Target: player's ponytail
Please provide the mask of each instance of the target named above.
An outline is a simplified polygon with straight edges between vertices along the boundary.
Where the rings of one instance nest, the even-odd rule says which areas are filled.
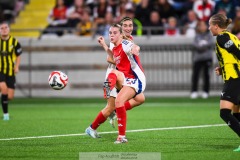
[[[227,18],[225,15],[221,14],[217,14],[213,15],[210,19],[210,22],[214,25],[218,25],[220,28],[225,29],[229,26],[228,25],[232,23],[232,19],[231,18]]]
[[[227,26],[232,23],[232,19],[231,18],[227,18],[226,21],[226,26]]]

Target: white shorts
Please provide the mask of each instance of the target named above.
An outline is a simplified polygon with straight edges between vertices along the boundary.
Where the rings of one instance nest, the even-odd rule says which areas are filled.
[[[107,70],[105,78],[105,82],[106,81],[109,74],[113,69],[116,69],[116,66],[112,64],[109,64]],[[118,92],[117,94],[117,89],[115,88],[114,87],[110,93],[110,96],[113,97],[115,97],[116,99]]]
[[[125,76],[124,81],[123,85],[125,86],[128,86],[134,88],[136,92],[136,94],[138,94],[142,93],[145,89],[146,85],[146,81],[144,77],[140,78],[142,79],[136,78],[126,78]]]

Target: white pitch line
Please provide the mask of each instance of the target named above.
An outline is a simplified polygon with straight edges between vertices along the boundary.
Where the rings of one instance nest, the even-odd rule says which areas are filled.
[[[202,128],[217,127],[222,126],[226,126],[226,124],[213,124],[211,125],[206,125],[190,126],[186,126],[174,127],[158,128],[143,129],[131,130],[130,130],[125,131],[129,133],[134,132],[138,132],[153,131],[170,130],[187,129]],[[17,140],[34,139],[50,138],[63,137],[67,137],[78,136],[82,136],[86,135],[85,133],[81,133],[79,134],[73,134],[57,135],[41,136],[26,137],[12,138],[8,138],[0,139],[0,141],[6,141]],[[119,131],[111,131],[107,132],[99,132],[99,134],[109,134],[116,133]]]

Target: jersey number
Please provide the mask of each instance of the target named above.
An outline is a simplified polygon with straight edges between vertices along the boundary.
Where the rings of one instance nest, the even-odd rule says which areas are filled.
[[[127,78],[126,79],[127,84],[135,84],[137,79]]]

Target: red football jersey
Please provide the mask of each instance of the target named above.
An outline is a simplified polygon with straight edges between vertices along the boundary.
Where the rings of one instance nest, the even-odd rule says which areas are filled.
[[[123,40],[122,43],[112,49],[113,55],[116,65],[117,70],[123,72],[126,78],[136,78],[137,74],[139,73],[135,73],[140,71],[135,69],[139,67],[142,73],[143,71],[140,61],[139,57],[130,53],[131,48],[133,44],[131,41]]]

